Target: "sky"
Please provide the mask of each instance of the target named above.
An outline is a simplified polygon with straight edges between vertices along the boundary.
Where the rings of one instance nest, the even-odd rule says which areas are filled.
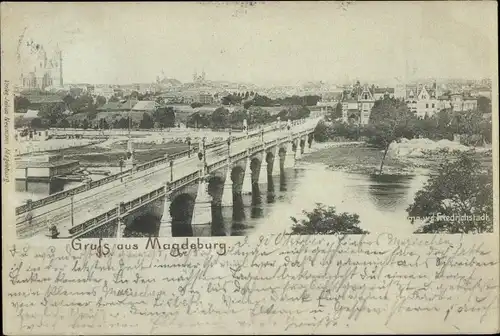
[[[191,81],[193,72],[205,70],[208,80],[222,80],[253,83],[258,85],[295,83],[320,80],[337,83],[359,79],[363,82],[409,80],[413,77],[424,78],[475,78],[492,77],[496,69],[496,2],[322,2],[257,2],[253,5],[238,3],[42,3],[9,3],[2,7],[3,37],[8,33],[9,40],[2,38],[2,44],[11,46],[13,52],[20,41],[32,40],[43,45],[48,52],[59,45],[63,52],[64,79],[66,83],[100,83],[119,84],[151,82],[163,71],[168,78],[175,78],[183,82]],[[20,47],[22,58],[29,51]]]

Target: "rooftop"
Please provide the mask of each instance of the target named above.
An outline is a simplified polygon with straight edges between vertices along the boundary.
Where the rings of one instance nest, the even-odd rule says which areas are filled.
[[[26,161],[21,161],[16,163],[16,168],[22,169],[25,168],[50,168],[63,166],[72,164],[76,164],[80,161],[76,160],[58,160],[60,161],[50,162]]]
[[[125,101],[113,102],[109,102],[105,104],[97,109],[99,111],[112,111],[129,110],[133,108],[131,107],[134,107],[138,101],[136,100],[127,100]]]
[[[32,104],[49,103],[61,103],[63,102],[62,98],[58,95],[52,94],[48,94],[44,95],[44,94],[37,95],[33,95],[27,94],[29,95],[23,95],[23,97],[27,98]]]
[[[133,106],[132,110],[137,111],[154,111],[157,105],[155,101],[139,101]]]

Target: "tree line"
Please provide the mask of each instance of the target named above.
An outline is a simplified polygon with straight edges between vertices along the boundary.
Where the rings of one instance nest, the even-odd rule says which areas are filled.
[[[279,119],[284,122],[288,120],[295,120],[305,118],[310,115],[310,111],[307,107],[301,106],[291,106],[281,110],[277,115],[271,115],[269,111],[261,107],[251,107],[247,109],[238,109],[231,113],[224,107],[219,107],[211,113],[196,112],[189,116],[187,122],[187,127],[200,128],[222,129],[230,127],[238,129],[242,129],[244,124],[244,120],[246,120],[249,127],[268,123],[276,121]]]

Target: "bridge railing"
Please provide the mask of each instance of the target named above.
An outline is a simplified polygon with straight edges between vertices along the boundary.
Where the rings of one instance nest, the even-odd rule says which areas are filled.
[[[96,181],[93,181],[84,185],[73,188],[56,193],[35,201],[31,201],[16,208],[16,215],[24,213],[75,195],[117,180],[129,175],[131,172],[143,171],[156,166],[168,163],[168,161],[182,158],[188,156],[190,151],[186,150],[166,157],[157,159],[137,166],[131,169],[128,169],[121,172]],[[225,144],[225,141],[216,141],[205,146],[209,149]],[[278,129],[277,125],[273,125],[264,128],[264,133],[272,132]],[[254,138],[260,136],[262,130],[258,130],[255,132],[249,133],[248,138]],[[290,122],[293,126],[304,123],[306,119],[302,119]],[[237,142],[246,139],[246,135],[243,136],[235,137],[233,142]],[[285,128],[287,125],[283,123],[281,128]],[[197,150],[197,146],[194,146],[193,151]]]
[[[199,178],[200,177],[200,173],[198,169],[197,171],[194,172],[177,180],[172,182],[173,183],[169,183],[169,190],[173,190],[178,188],[190,182]]]
[[[84,222],[84,223],[74,226],[73,227],[69,229],[69,234],[74,235],[79,234],[93,227],[97,227],[109,221],[118,217],[118,207],[116,207],[103,214],[100,215]]]

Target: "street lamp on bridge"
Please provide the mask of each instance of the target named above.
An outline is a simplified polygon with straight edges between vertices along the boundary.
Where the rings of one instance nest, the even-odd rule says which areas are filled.
[[[243,121],[243,131],[246,132],[246,134],[245,132],[247,139],[248,137],[248,126],[247,121],[245,118]]]
[[[170,181],[173,182],[173,168],[174,160],[170,160],[169,162],[170,166]]]
[[[198,155],[199,160],[202,161],[203,159],[203,172],[207,171],[206,170],[206,149],[205,145],[206,141],[206,137],[203,137],[200,143]]]
[[[228,157],[230,157],[230,150],[232,139],[232,134],[231,136],[232,132],[230,128],[229,130],[229,135],[227,140],[228,150]]]

